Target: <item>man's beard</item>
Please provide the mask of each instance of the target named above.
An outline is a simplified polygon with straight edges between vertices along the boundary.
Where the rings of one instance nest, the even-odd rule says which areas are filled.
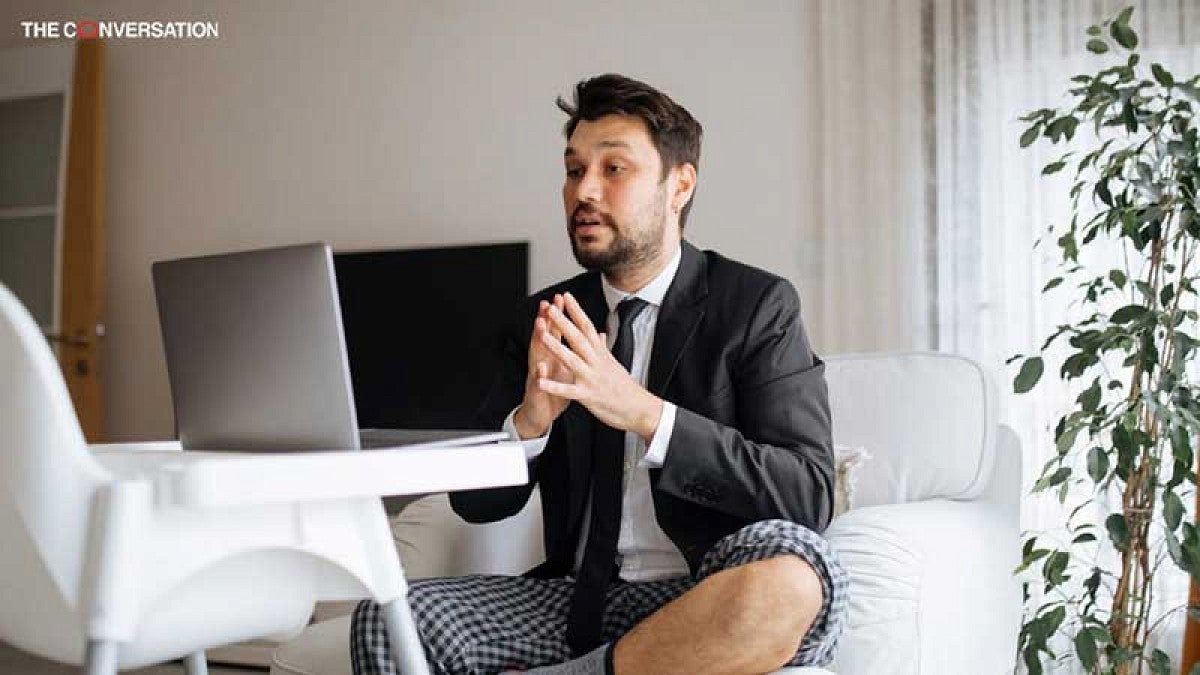
[[[663,231],[666,225],[665,219],[666,189],[638,218],[646,223],[646,227],[634,227],[631,235],[622,234],[608,214],[597,214],[613,235],[611,243],[604,250],[582,249],[574,233],[573,222],[568,223],[572,251],[578,264],[590,271],[599,271],[607,275],[619,274],[636,269],[656,259],[662,251]]]

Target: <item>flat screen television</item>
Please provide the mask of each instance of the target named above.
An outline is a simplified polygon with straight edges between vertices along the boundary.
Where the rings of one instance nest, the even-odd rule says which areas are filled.
[[[363,428],[478,428],[474,415],[496,372],[501,328],[512,319],[528,292],[528,242],[479,245],[335,253],[334,262],[359,426]]]

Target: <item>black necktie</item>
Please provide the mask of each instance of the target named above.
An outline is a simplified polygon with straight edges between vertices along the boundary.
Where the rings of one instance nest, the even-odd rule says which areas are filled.
[[[592,498],[590,523],[583,557],[576,582],[567,625],[566,640],[576,657],[588,652],[601,644],[601,622],[607,588],[616,574],[616,557],[621,515],[625,432],[596,421],[593,447]],[[632,321],[648,305],[645,301],[631,296],[618,304],[617,310],[620,322],[617,338],[611,351],[620,363],[629,371],[634,349]]]

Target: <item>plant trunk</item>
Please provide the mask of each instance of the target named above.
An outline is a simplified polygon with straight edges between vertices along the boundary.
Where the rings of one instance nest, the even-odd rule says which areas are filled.
[[[1131,675],[1142,672],[1144,646],[1146,641],[1145,631],[1152,571],[1149,556],[1149,532],[1154,496],[1154,478],[1148,456],[1143,455],[1135,471],[1131,474],[1123,495],[1123,512],[1129,532],[1129,545],[1122,553],[1121,571],[1113,599],[1109,628],[1115,646],[1139,655],[1134,660],[1117,665],[1113,671],[1117,675]]]

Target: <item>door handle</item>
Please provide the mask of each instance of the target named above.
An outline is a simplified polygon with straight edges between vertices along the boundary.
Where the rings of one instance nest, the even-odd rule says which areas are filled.
[[[45,338],[50,342],[79,347],[91,345],[92,342],[90,338],[86,336],[85,331],[80,330],[71,335],[67,335],[55,333],[44,333]],[[105,326],[102,324],[97,324],[95,331],[96,337],[103,337],[105,334]]]

